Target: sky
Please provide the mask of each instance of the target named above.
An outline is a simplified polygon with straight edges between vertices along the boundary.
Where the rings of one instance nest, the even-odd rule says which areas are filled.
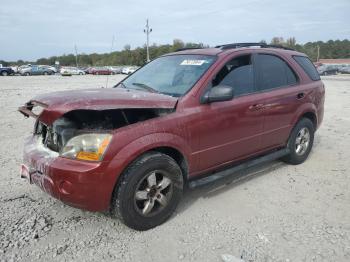
[[[209,0],[150,0],[146,1],[124,0],[59,0],[24,0],[8,1],[0,0],[0,60],[13,61],[20,59],[31,61],[44,57],[73,53],[75,44],[79,53],[104,53],[123,49],[125,45],[130,44],[132,48],[145,45],[146,37],[143,31],[147,17],[153,30],[150,36],[150,43],[164,44],[172,43],[173,39],[180,39],[186,42],[204,43],[212,46],[220,44],[239,42],[254,42],[262,40],[270,41],[273,36],[287,37],[294,36],[298,43],[321,40],[326,41],[330,39],[350,39],[350,0],[293,0],[289,1],[279,0]]]

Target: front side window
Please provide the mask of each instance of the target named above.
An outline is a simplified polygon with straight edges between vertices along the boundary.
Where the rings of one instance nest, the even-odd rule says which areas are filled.
[[[267,90],[287,86],[293,85],[297,83],[297,79],[295,74],[284,60],[274,55],[262,54],[258,54],[256,57],[256,64],[258,69],[259,81],[259,90]]]
[[[230,86],[234,88],[234,95],[238,96],[255,92],[254,81],[254,74],[252,62],[251,55],[242,55],[244,56],[237,57],[231,60],[227,63],[225,65],[217,74],[212,81],[212,86],[222,85],[226,85]]]
[[[131,89],[141,89],[165,94],[178,97],[183,95],[189,91],[200,78],[208,68],[212,65],[216,58],[216,56],[201,55],[171,55],[158,58],[149,63],[137,71],[121,83],[123,87]]]

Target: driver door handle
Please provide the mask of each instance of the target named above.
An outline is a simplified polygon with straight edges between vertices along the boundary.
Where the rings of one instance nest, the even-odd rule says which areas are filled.
[[[249,110],[254,111],[262,110],[264,108],[264,104],[255,104],[250,106],[249,105]]]
[[[297,95],[297,99],[303,99],[305,97],[305,93],[301,92],[303,93],[298,93]]]

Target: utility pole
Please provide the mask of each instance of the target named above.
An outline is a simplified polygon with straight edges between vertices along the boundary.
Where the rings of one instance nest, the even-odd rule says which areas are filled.
[[[317,46],[317,62],[319,62],[320,51],[320,47],[318,44]]]
[[[146,45],[147,57],[147,63],[150,62],[149,51],[149,35],[152,31],[153,30],[149,27],[148,18],[146,21],[146,26],[144,30],[144,33],[146,33],[147,39]]]
[[[78,67],[78,58],[77,47],[75,44],[74,49],[75,47],[75,57],[76,63],[76,67]]]

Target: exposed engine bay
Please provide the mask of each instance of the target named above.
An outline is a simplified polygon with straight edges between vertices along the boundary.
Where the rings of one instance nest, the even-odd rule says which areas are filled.
[[[132,124],[154,118],[166,115],[174,111],[174,109],[153,109],[155,108],[147,109],[144,108],[140,109],[123,109],[97,110],[74,110],[67,113],[53,122],[52,126],[49,126],[37,120],[35,127],[34,134],[42,137],[42,141],[44,145],[55,152],[59,152],[66,143],[73,137],[82,133],[97,132],[103,132],[120,128]]]

